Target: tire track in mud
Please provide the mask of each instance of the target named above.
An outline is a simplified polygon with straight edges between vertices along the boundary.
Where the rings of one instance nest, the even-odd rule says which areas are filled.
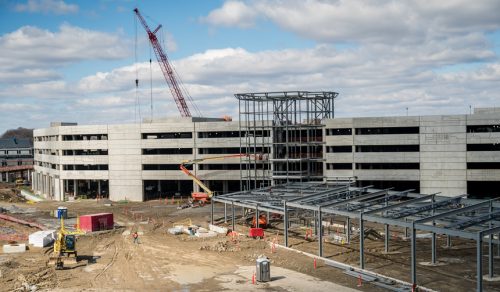
[[[114,251],[113,256],[110,262],[96,275],[92,281],[92,286],[94,287],[96,286],[95,283],[97,279],[98,278],[106,272],[115,262],[117,258],[118,254],[118,250],[117,245],[115,240],[114,240],[106,245],[105,246],[106,250],[111,245],[115,246],[114,247]]]

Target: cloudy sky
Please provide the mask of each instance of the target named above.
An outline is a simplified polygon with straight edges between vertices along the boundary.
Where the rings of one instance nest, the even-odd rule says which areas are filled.
[[[132,10],[137,6],[152,28],[162,24],[158,37],[191,98],[204,116],[219,117],[230,115],[236,118],[238,105],[233,93],[294,90],[335,91],[340,93],[336,103],[336,117],[406,115],[406,107],[410,115],[439,114],[466,114],[471,107],[500,106],[500,0],[402,1],[363,1],[359,0],[321,1],[308,0],[188,1],[94,1],[30,0],[12,1],[0,0],[0,132],[21,126],[32,128],[48,127],[50,121],[70,121],[82,124],[98,124],[136,122],[143,118],[180,115],[150,47],[144,30],[136,20]],[[135,88],[136,75],[139,80],[139,89]]]

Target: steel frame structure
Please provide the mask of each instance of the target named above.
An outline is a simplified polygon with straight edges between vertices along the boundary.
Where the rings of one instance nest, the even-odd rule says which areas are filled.
[[[262,161],[243,161],[248,167],[241,171],[242,189],[258,188],[262,186],[275,185],[290,182],[320,181],[324,180],[323,173],[323,119],[334,117],[334,100],[339,93],[326,91],[317,92],[301,91],[288,91],[283,92],[243,93],[234,95],[239,101],[239,127],[242,134],[240,141],[241,153],[262,153],[266,159]]]
[[[324,182],[290,182],[279,185],[268,186],[248,191],[244,191],[213,197],[211,220],[213,225],[214,203],[225,203],[224,216],[227,221],[227,205],[231,206],[232,227],[235,231],[235,207],[254,209],[257,217],[262,212],[283,214],[284,238],[285,246],[288,246],[288,233],[291,215],[300,212],[314,212],[315,231],[318,237],[319,257],[323,257],[323,230],[320,223],[326,215],[340,216],[345,218],[347,226],[347,243],[351,238],[351,220],[358,220],[360,229],[359,244],[360,256],[359,263],[360,269],[365,269],[364,248],[364,226],[366,222],[383,224],[385,229],[385,250],[389,252],[390,226],[403,227],[406,235],[410,230],[411,250],[411,282],[417,285],[416,231],[430,232],[432,244],[432,263],[436,264],[436,234],[447,235],[448,246],[452,236],[476,241],[477,269],[477,291],[483,291],[482,249],[486,236],[488,244],[488,276],[493,279],[493,242],[500,252],[500,240],[494,240],[493,235],[497,233],[500,239],[500,204],[497,199],[487,200],[477,200],[467,199],[465,194],[453,197],[447,197],[436,194],[418,194],[408,190],[399,192],[388,189],[381,190],[368,187],[361,188],[343,184]]]

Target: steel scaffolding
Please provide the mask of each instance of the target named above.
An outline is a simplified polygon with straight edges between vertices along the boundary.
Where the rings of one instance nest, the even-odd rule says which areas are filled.
[[[262,159],[242,162],[248,166],[241,170],[242,189],[251,189],[280,184],[294,182],[323,181],[323,143],[323,119],[334,118],[334,100],[338,93],[330,92],[289,91],[283,92],[245,93],[234,95],[239,101],[239,119],[241,135],[240,144],[242,153],[262,153]]]

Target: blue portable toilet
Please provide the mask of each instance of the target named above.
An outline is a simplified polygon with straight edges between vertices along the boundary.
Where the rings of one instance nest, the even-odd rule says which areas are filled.
[[[67,219],[68,217],[67,207],[58,207],[57,212],[57,218],[59,219],[64,218],[62,219]]]

